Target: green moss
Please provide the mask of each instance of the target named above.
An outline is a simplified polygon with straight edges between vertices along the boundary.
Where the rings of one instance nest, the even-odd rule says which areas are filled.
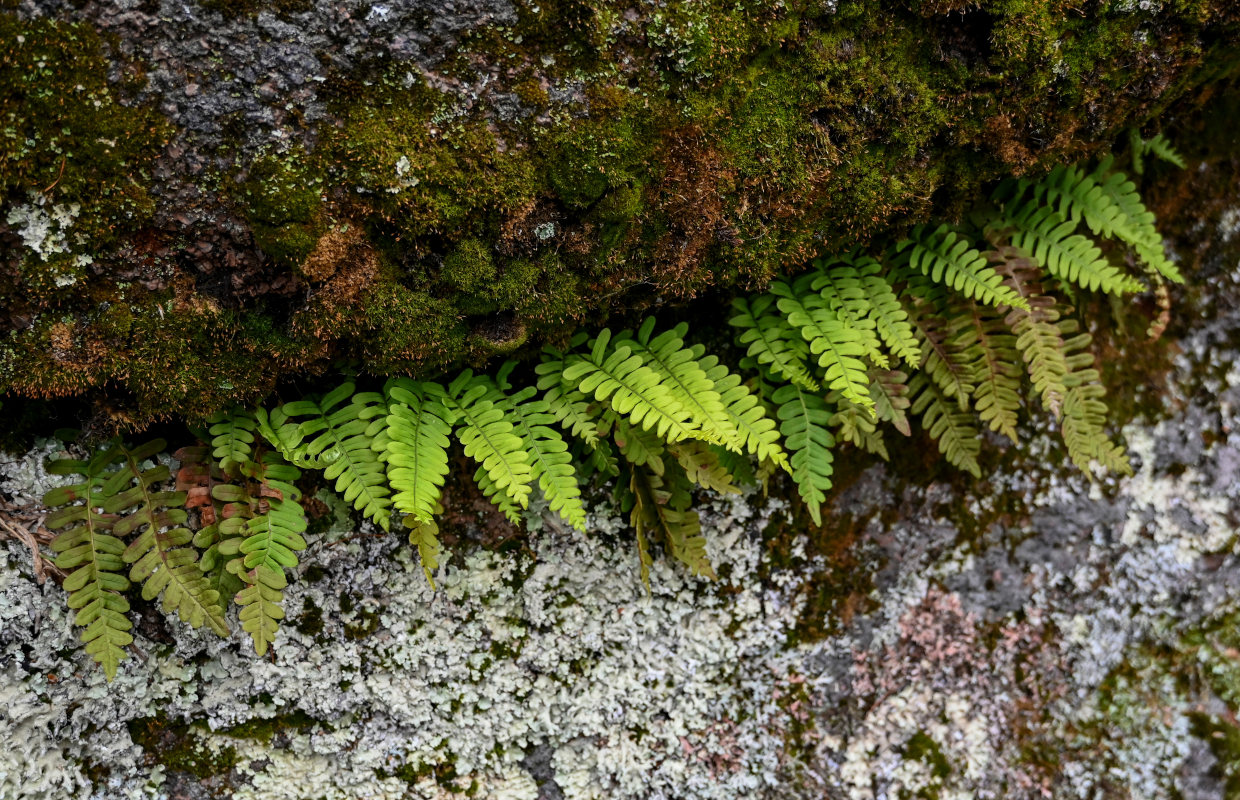
[[[286,153],[261,157],[251,164],[247,178],[237,192],[244,214],[251,224],[256,244],[277,263],[292,268],[299,266],[313,250],[327,227],[321,193],[324,180],[309,169],[307,155],[298,148]]]
[[[249,739],[269,743],[279,734],[290,731],[303,734],[317,728],[329,731],[333,730],[332,726],[314,718],[302,711],[298,710],[287,714],[283,714],[267,718],[255,718],[219,732],[223,735],[238,739]],[[258,702],[263,702],[261,697]]]
[[[1225,800],[1235,800],[1240,797],[1240,727],[1233,721],[1202,713],[1190,714],[1193,734],[1206,742],[1217,762],[1216,775],[1222,781]]]
[[[205,746],[196,730],[197,725],[173,722],[159,717],[132,719],[127,725],[132,740],[144,750],[152,761],[171,771],[185,772],[200,778],[208,778],[226,773],[233,769],[240,760],[235,747],[225,746],[216,749]]]

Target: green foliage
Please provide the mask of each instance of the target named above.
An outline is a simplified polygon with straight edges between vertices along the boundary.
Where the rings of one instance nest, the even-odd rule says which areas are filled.
[[[359,391],[353,379],[328,392],[265,409],[224,411],[207,420],[206,445],[180,449],[175,490],[167,467],[143,463],[164,447],[161,441],[131,449],[114,439],[88,459],[55,462],[53,472],[80,475],[83,481],[48,494],[59,565],[72,571],[65,584],[89,653],[113,676],[130,640],[125,593],[133,581],[192,625],[227,633],[224,608],[231,597],[259,655],[267,651],[277,637],[288,570],[297,568],[307,526],[297,483],[304,469],[320,472],[346,502],[386,531],[394,515],[405,525],[430,582],[443,557],[438,525],[443,489],[454,460],[471,459],[478,488],[513,524],[522,522],[538,496],[573,529],[586,531],[583,483],[610,479],[636,533],[638,569],[647,586],[656,544],[701,578],[714,576],[694,502],[695,491],[732,492],[784,468],[817,525],[831,488],[837,445],[848,444],[887,458],[886,426],[911,437],[915,417],[949,463],[978,477],[983,473],[981,426],[1016,441],[1022,408],[1036,401],[1058,423],[1069,459],[1081,469],[1130,470],[1123,450],[1107,436],[1107,410],[1091,339],[1054,287],[1123,295],[1144,285],[1111,262],[1091,235],[1133,248],[1154,280],[1179,278],[1151,252],[1161,246],[1134,188],[1107,163],[1092,172],[1060,167],[1039,181],[1010,181],[996,191],[994,205],[969,227],[922,227],[881,254],[850,253],[816,260],[804,274],[772,282],[769,293],[734,300],[730,322],[743,355],[738,373],[689,338],[685,322],[660,331],[652,318],[632,330],[575,335],[562,350],[546,348],[535,366],[507,362],[491,376],[465,371],[436,380],[390,379],[381,392]],[[197,532],[190,547],[190,512],[196,512]]]

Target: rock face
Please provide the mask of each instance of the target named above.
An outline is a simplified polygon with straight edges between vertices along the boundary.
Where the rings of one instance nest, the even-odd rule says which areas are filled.
[[[390,537],[343,523],[313,539],[287,596],[288,617],[269,660],[254,658],[238,634],[225,642],[142,613],[133,657],[110,686],[81,653],[55,582],[36,583],[25,544],[6,541],[0,579],[0,739],[0,797],[535,798],[1230,797],[1240,782],[1240,553],[1236,531],[1240,516],[1240,269],[1237,196],[1202,194],[1212,168],[1205,164],[1179,196],[1212,198],[1176,242],[1200,290],[1176,305],[1171,367],[1154,403],[1122,432],[1138,469],[1132,478],[1094,483],[1064,469],[1045,431],[1030,430],[1020,455],[997,457],[985,483],[914,474],[900,464],[865,466],[837,490],[826,525],[812,529],[781,500],[750,495],[710,505],[702,521],[720,580],[696,581],[666,562],[656,562],[649,596],[641,588],[629,533],[609,508],[597,508],[584,538],[531,514],[532,533],[520,552],[462,551],[429,588],[409,550]],[[50,446],[0,464],[9,504],[27,503],[54,480],[39,467]]]
[[[338,359],[356,359],[376,374],[424,372],[464,361],[478,362],[564,335],[582,319],[682,300],[704,291],[766,282],[774,273],[934,215],[958,215],[977,200],[984,182],[1121,147],[1130,126],[1152,135],[1165,113],[1234,71],[1240,14],[1231,0],[1088,3],[1079,8],[1022,0],[910,0],[627,3],[371,0],[8,0],[0,5],[0,121],[0,253],[0,392],[29,398],[90,397],[110,424],[141,424],[170,412],[197,415],[269,393],[280,377],[322,372]]]

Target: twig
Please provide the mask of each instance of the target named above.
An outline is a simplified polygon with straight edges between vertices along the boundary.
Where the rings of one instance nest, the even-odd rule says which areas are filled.
[[[67,155],[62,155],[62,159],[57,177],[49,186],[42,190],[42,194],[46,194],[52,190],[59,183],[63,176],[67,159]]]

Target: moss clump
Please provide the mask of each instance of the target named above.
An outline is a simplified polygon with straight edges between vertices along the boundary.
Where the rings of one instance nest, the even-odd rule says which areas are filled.
[[[127,724],[131,739],[147,753],[149,759],[171,771],[185,772],[200,778],[208,778],[227,773],[239,763],[240,759],[234,747],[226,746],[215,749],[205,746],[192,724],[176,723],[156,717],[133,719]]]
[[[331,72],[320,92],[333,121],[318,127],[313,150],[272,151],[234,166],[240,182],[222,187],[252,230],[262,276],[215,274],[215,283],[246,282],[247,292],[210,291],[200,273],[148,254],[168,243],[140,227],[151,212],[144,170],[169,133],[154,113],[117,102],[127,87],[102,78],[119,65],[104,56],[96,35],[80,25],[0,17],[0,33],[19,44],[0,56],[0,115],[15,132],[0,136],[0,182],[10,207],[42,192],[46,210],[76,208],[65,252],[0,271],[0,296],[16,336],[0,344],[0,390],[45,396],[121,387],[110,400],[136,422],[177,410],[190,392],[193,414],[227,400],[212,384],[261,393],[281,374],[323,370],[334,358],[361,358],[373,372],[424,372],[534,347],[563,334],[576,320],[737,287],[754,288],[826,250],[839,250],[936,215],[962,215],[990,180],[1104,152],[1133,124],[1148,126],[1161,111],[1236,72],[1240,11],[1224,0],[1186,0],[1147,10],[1027,0],[788,3],[676,2],[635,10],[623,2],[558,0],[516,8],[516,24],[489,24],[466,34],[436,67],[433,87],[422,74],[382,61]],[[101,316],[150,334],[150,346],[99,353]],[[291,9],[298,0],[213,0],[215,8],[234,16]],[[170,310],[191,317],[187,336],[150,320]],[[115,276],[148,269],[153,259],[161,277],[121,286]],[[146,357],[178,366],[167,380],[136,362]],[[438,88],[475,86],[480,63],[489,77],[484,91]],[[198,322],[213,315],[224,326],[204,333]],[[133,246],[121,254],[98,249],[123,242]],[[239,316],[219,318],[221,304]],[[93,243],[79,251],[78,232]]]
[[[238,191],[238,198],[249,221],[258,247],[279,265],[296,269],[310,256],[326,229],[322,198],[322,178],[307,170],[308,157],[298,147],[286,153],[261,157],[251,164],[247,178]]]

